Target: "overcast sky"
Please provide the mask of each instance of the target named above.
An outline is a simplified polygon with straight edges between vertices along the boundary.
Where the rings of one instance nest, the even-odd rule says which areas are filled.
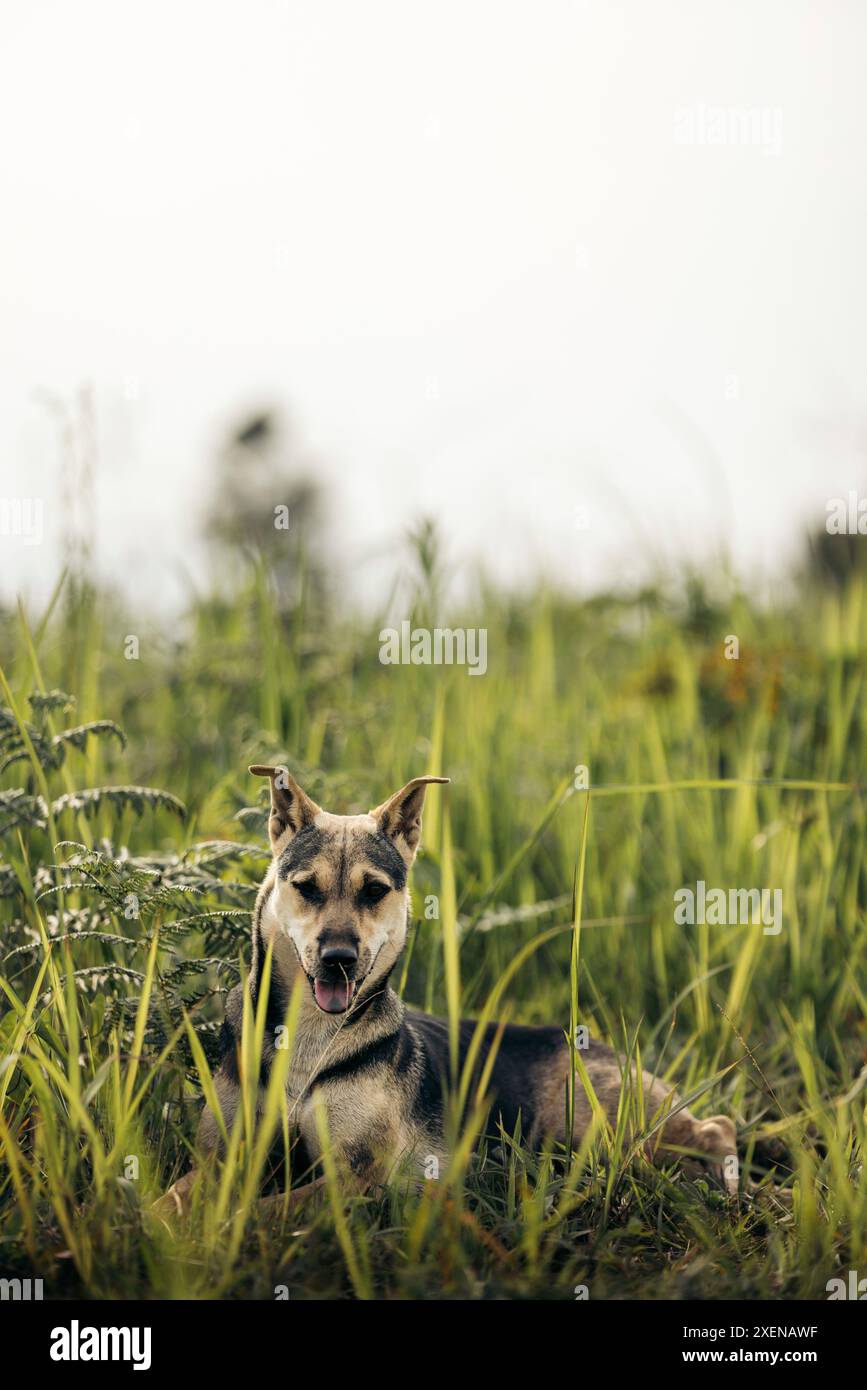
[[[216,440],[249,406],[280,404],[330,486],[330,535],[357,595],[376,591],[403,528],[423,513],[440,519],[455,566],[479,557],[500,576],[521,579],[540,567],[567,583],[592,587],[688,556],[711,564],[722,546],[748,574],[772,575],[796,550],[807,524],[823,523],[826,499],[867,485],[867,323],[865,138],[867,6],[857,0],[596,0],[592,2],[278,0],[5,3],[0,63],[3,200],[0,245],[0,497],[45,499],[45,544],[3,536],[0,594],[41,593],[56,571],[63,505],[57,486],[57,429],[41,393],[68,399],[89,383],[98,409],[98,563],[143,601],[177,599],[183,570],[197,571],[196,535]]]

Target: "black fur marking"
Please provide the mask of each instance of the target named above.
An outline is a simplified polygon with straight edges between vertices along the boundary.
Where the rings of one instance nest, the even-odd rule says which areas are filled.
[[[338,867],[335,881],[337,886],[337,892],[339,897],[345,897],[347,890],[347,856],[346,841],[347,837],[344,829],[340,847],[340,853]]]
[[[272,1041],[277,1038],[277,1029],[285,1025],[288,1005],[288,994],[280,978],[272,973],[270,984],[265,1023],[265,1036]]]
[[[254,1009],[257,1005],[259,986],[259,975],[266,952],[259,923],[257,918],[253,931],[253,944],[249,985]]]
[[[222,1052],[221,1071],[234,1085],[240,1085],[240,1077],[238,1067],[237,1047],[235,1033],[230,1023],[224,1018],[220,1033],[220,1044]]]
[[[308,1151],[299,1130],[290,1123],[289,1138],[289,1152],[287,1156],[283,1135],[280,1132],[270,1147],[265,1167],[264,1191],[282,1192],[287,1187],[295,1186],[316,1176],[314,1171],[315,1163]],[[287,1181],[290,1174],[291,1169],[291,1183]]]
[[[366,858],[389,878],[395,888],[399,890],[405,886],[407,874],[406,866],[394,844],[388,837],[380,833],[371,834],[365,838],[359,858]]]
[[[314,1086],[326,1081],[350,1078],[379,1065],[391,1063],[397,1052],[400,1044],[402,1028],[398,1028],[391,1033],[373,1040],[357,1052],[326,1068],[314,1078]]]
[[[280,878],[285,879],[294,871],[307,865],[322,851],[325,841],[325,837],[320,829],[313,825],[308,825],[295,836],[280,856],[278,872]]]
[[[221,1059],[220,1071],[235,1085],[240,1085],[237,1048],[240,1042],[243,1010],[243,985],[239,984],[231,989],[226,998],[224,1017],[220,1033]]]
[[[348,1146],[346,1150],[346,1158],[353,1173],[361,1177],[369,1172],[373,1164],[373,1154],[368,1146],[360,1142],[353,1145]]]
[[[520,1117],[524,1135],[530,1133],[535,1117],[531,1102],[532,1089],[528,1082],[533,1070],[561,1052],[565,1045],[562,1030],[555,1027],[534,1027],[508,1024],[503,1031],[492,1069],[489,1089],[493,1096],[489,1133],[496,1134],[496,1118],[501,1119],[507,1132],[513,1133]],[[449,1045],[447,1022],[410,1010],[406,1018],[422,1044],[423,1070],[412,1109],[416,1117],[438,1125],[442,1118],[449,1071]],[[473,1083],[478,1080],[497,1033],[497,1024],[489,1024],[484,1030],[474,1072]],[[459,1027],[459,1068],[463,1068],[477,1025],[474,1020],[461,1020]]]

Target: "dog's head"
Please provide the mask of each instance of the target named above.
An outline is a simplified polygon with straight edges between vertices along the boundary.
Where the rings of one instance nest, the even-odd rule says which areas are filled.
[[[449,778],[429,776],[416,778],[366,815],[340,816],[323,811],[301,788],[286,768],[254,765],[249,772],[271,778],[269,836],[277,867],[270,905],[281,931],[290,938],[319,1009],[330,1014],[345,1013],[364,984],[380,978],[392,967],[405,943],[408,913],[408,874],[419,844],[426,785],[448,782]]]

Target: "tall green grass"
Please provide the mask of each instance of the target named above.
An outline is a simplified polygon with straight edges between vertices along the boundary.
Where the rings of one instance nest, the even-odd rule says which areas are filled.
[[[861,581],[760,607],[736,593],[717,603],[660,592],[584,603],[543,591],[521,600],[486,590],[448,622],[488,628],[489,673],[473,679],[462,669],[381,666],[378,617],[287,615],[262,568],[244,588],[197,599],[181,620],[162,626],[78,585],[57,594],[48,613],[8,612],[0,625],[7,752],[1,785],[0,1273],[34,1272],[52,1295],[191,1297],[368,1297],[573,1298],[583,1284],[593,1297],[814,1297],[838,1269],[867,1267],[867,1197],[863,1177],[867,1024],[864,816],[867,606]],[[265,757],[287,761],[311,795],[334,812],[365,809],[420,771],[447,772],[453,784],[429,798],[423,850],[413,874],[413,925],[398,982],[407,1000],[449,1018],[453,1048],[457,1017],[556,1023],[573,1042],[577,1086],[585,1086],[577,1024],[675,1084],[697,1113],[735,1116],[756,1191],[733,1202],[704,1178],[646,1163],[633,1138],[658,1124],[626,1079],[618,1115],[598,1121],[570,1155],[529,1152],[520,1133],[482,1142],[483,1096],[454,1062],[448,1164],[437,1180],[420,1184],[399,1170],[383,1192],[347,1196],[328,1154],[325,1201],[258,1204],[272,1140],[289,1135],[291,1118],[277,1067],[263,1126],[254,1125],[253,1089],[263,1018],[247,1010],[242,1051],[245,1102],[226,1138],[231,1160],[209,1180],[189,1220],[170,1227],[150,1216],[151,1203],[194,1159],[197,1106],[209,1096],[223,996],[249,962],[248,912],[265,864],[264,813],[244,769]],[[672,893],[700,878],[713,885],[782,887],[785,923],[776,938],[755,927],[675,926]],[[740,660],[723,658],[726,634],[739,635]],[[588,766],[590,791],[574,789],[575,766]],[[139,635],[139,660],[123,656],[129,633]],[[283,1174],[301,1180],[287,1141]],[[421,614],[432,598],[421,586],[413,607]]]

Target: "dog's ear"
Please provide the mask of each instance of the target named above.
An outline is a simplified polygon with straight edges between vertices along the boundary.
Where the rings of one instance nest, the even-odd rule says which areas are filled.
[[[369,812],[378,823],[380,831],[394,840],[397,848],[408,863],[412,862],[419,843],[426,786],[433,783],[446,784],[451,780],[447,777],[433,776],[422,776],[412,780],[378,807]]]
[[[305,826],[311,824],[321,809],[301,788],[284,766],[252,765],[248,770],[252,775],[269,777],[271,784],[271,803],[268,827],[272,851],[276,854],[284,847],[284,843]]]

